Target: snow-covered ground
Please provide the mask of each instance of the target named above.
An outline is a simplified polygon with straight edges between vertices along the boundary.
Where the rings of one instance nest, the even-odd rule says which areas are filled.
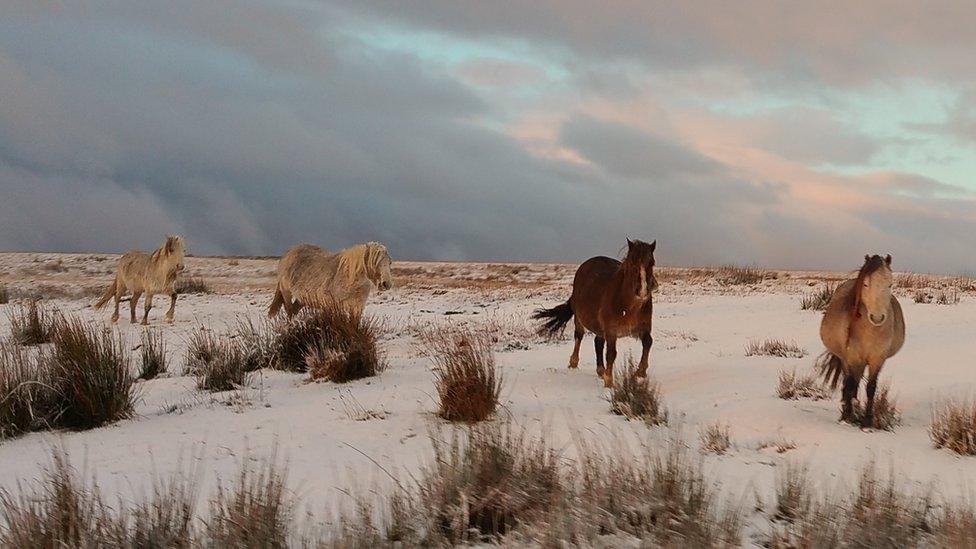
[[[838,401],[786,401],[776,398],[777,376],[783,368],[806,372],[822,349],[817,332],[821,313],[799,310],[800,296],[825,280],[837,280],[845,273],[778,272],[776,279],[745,286],[725,286],[693,271],[661,270],[662,286],[656,297],[652,375],[661,382],[671,426],[651,427],[610,414],[606,394],[596,375],[591,337],[585,341],[579,370],[566,369],[571,341],[545,343],[533,337],[526,317],[535,307],[555,305],[568,297],[574,266],[425,263],[396,263],[397,288],[371,297],[367,312],[385,322],[382,346],[390,367],[379,377],[347,384],[307,383],[304,375],[275,372],[258,373],[245,391],[212,394],[197,391],[194,378],[181,376],[187,336],[201,326],[223,331],[243,317],[260,318],[271,299],[274,259],[189,258],[188,275],[203,277],[217,289],[216,294],[180,296],[174,325],[161,323],[169,299],[158,299],[150,322],[164,332],[174,372],[170,377],[140,383],[136,417],[103,428],[81,432],[38,433],[0,442],[0,486],[13,487],[18,480],[35,478],[56,444],[65,447],[76,465],[95,475],[104,493],[126,496],[142,489],[154,474],[166,474],[195,455],[203,456],[204,486],[234,473],[243,458],[266,458],[276,446],[279,458],[288,465],[290,484],[311,508],[326,508],[345,497],[338,488],[384,486],[387,478],[379,467],[410,473],[429,457],[428,431],[437,424],[432,374],[412,335],[418,326],[450,322],[493,325],[500,333],[496,356],[504,377],[501,415],[533,431],[543,431],[571,459],[573,432],[597,439],[654,440],[679,431],[690,446],[698,447],[698,428],[718,421],[729,425],[735,446],[726,456],[705,455],[706,469],[728,495],[743,502],[753,532],[764,528],[766,517],[752,507],[754,493],[771,502],[776,471],[789,461],[808,464],[813,477],[830,484],[850,483],[867,459],[892,469],[908,483],[936,484],[946,497],[968,496],[976,460],[932,448],[927,432],[932,405],[947,397],[970,397],[976,380],[975,340],[976,298],[966,293],[958,305],[915,304],[905,290],[898,293],[907,320],[907,345],[884,368],[881,381],[889,383],[904,418],[894,432],[866,432],[838,422]],[[110,281],[117,256],[101,254],[26,254],[0,253],[0,281],[18,293],[41,288],[62,311],[107,324],[110,310],[92,311],[91,295]],[[795,342],[809,353],[803,358],[745,357],[744,345],[766,337]],[[143,327],[129,325],[125,311],[118,326],[135,348]],[[383,417],[361,421],[351,417],[346,409],[358,403]],[[639,341],[624,340],[620,358],[639,354]],[[796,447],[781,454],[763,443],[787,439]],[[9,334],[9,321],[0,304],[0,337]]]

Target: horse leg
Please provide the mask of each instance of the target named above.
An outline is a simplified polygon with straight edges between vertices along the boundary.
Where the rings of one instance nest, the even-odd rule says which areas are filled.
[[[130,323],[135,324],[136,322],[136,311],[138,299],[142,296],[143,291],[133,291],[133,293],[130,302]]]
[[[583,340],[585,332],[583,328],[578,321],[575,323],[574,338],[574,347],[570,358],[568,367],[571,369],[577,369],[579,362],[579,352],[582,340]]]
[[[119,312],[121,299],[124,291],[125,286],[121,282],[117,282],[114,297],[114,312],[111,318],[113,324],[119,320],[120,314]]]
[[[602,378],[605,370],[604,354],[605,339],[599,336],[596,336],[594,342],[596,357],[597,367],[596,371],[598,376]]]
[[[856,396],[860,381],[860,377],[845,373],[845,376],[842,395],[842,415],[840,419],[843,422],[851,422],[853,419],[853,410],[852,399]]]
[[[653,339],[649,330],[642,332],[641,337],[640,337],[642,345],[642,352],[636,376],[641,378],[646,377],[646,373],[648,368],[648,358],[650,350],[653,344]]]
[[[606,336],[606,368],[603,376],[605,388],[613,388],[613,368],[617,353],[617,347],[616,349],[617,339],[615,336]]]
[[[286,312],[287,317],[291,318],[297,311],[294,306],[292,300],[292,293],[288,290],[280,289],[283,302],[283,305]]]
[[[174,320],[175,309],[177,300],[177,293],[175,290],[171,290],[170,293],[171,303],[169,308],[165,316],[165,321],[168,323],[172,323]]]
[[[148,325],[148,316],[151,309],[152,308],[153,294],[152,292],[146,292],[146,296],[144,302],[144,313],[142,321],[142,325]]]
[[[873,428],[873,413],[874,399],[876,390],[878,373],[880,373],[880,368],[876,371],[870,371],[866,387],[867,401],[866,403],[864,416],[862,418],[861,427],[867,429]]]

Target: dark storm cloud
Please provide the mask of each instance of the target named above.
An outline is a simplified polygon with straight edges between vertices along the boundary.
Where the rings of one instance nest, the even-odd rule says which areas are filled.
[[[510,106],[484,90],[545,87],[550,76],[537,62],[474,56],[455,66],[434,63],[412,50],[378,45],[350,29],[394,23],[471,36],[506,36],[580,55],[567,80],[610,102],[641,96],[643,83],[625,66],[598,62],[626,57],[675,70],[747,59],[764,48],[762,39],[737,51],[728,44],[745,29],[719,32],[710,16],[692,25],[703,13],[657,9],[649,27],[647,12],[635,8],[630,19],[616,5],[598,13],[579,3],[558,11],[546,3],[504,8],[460,3],[427,10],[409,2],[392,5],[223,2],[12,3],[0,1],[0,239],[0,249],[119,250],[156,246],[164,233],[183,233],[194,253],[269,254],[306,240],[334,248],[374,238],[386,242],[396,257],[499,260],[572,260],[617,251],[626,236],[659,240],[663,263],[767,263],[785,266],[846,266],[837,253],[858,255],[861,244],[915,242],[940,207],[954,220],[933,225],[941,232],[970,227],[965,202],[936,202],[947,190],[914,180],[869,182],[868,191],[890,202],[898,230],[865,215],[847,212],[841,224],[822,212],[799,209],[792,181],[766,178],[715,160],[678,132],[655,131],[566,109],[553,132],[553,144],[577,155],[579,162],[533,153],[509,132]],[[872,155],[876,146],[858,133],[830,141],[842,127],[801,113],[801,123],[785,114],[752,134],[765,148],[805,162],[852,163]],[[844,237],[844,228],[868,222],[874,230],[862,241]],[[787,64],[774,53],[751,62],[772,72]],[[792,54],[814,47],[813,34],[803,34]],[[961,235],[938,233],[955,247]],[[852,67],[828,69],[835,77]],[[529,101],[513,93],[505,101]]]

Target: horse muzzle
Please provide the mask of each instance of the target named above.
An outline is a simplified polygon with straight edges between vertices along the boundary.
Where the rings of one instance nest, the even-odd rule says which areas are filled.
[[[871,324],[877,327],[883,325],[887,318],[886,314],[877,315],[877,316],[872,313],[868,313],[868,318]]]
[[[379,288],[382,290],[388,290],[392,288],[392,283],[388,281],[384,281],[379,284]]]

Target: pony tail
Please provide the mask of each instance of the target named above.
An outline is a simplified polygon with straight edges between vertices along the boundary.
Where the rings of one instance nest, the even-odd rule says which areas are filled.
[[[840,358],[826,350],[824,353],[819,356],[814,365],[819,371],[824,383],[829,384],[832,390],[838,387],[841,374],[844,373],[843,363],[841,362]]]
[[[550,309],[539,309],[530,317],[535,320],[544,320],[537,329],[537,334],[548,339],[552,339],[558,336],[562,331],[574,314],[570,300],[566,302]]]

